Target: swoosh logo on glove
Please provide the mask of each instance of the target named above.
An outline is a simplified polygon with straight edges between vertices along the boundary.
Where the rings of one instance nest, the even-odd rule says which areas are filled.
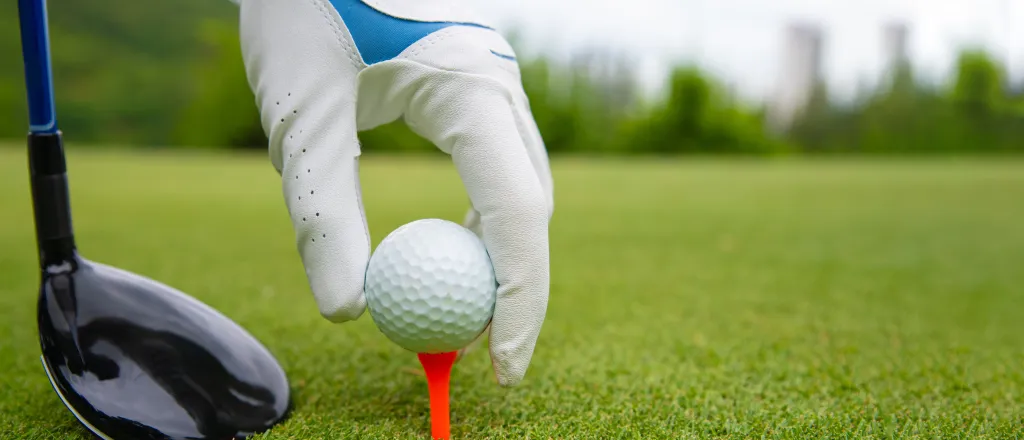
[[[493,50],[489,51],[494,55],[499,57],[500,58],[505,59],[511,61],[516,61],[516,57],[509,55],[497,52]]]

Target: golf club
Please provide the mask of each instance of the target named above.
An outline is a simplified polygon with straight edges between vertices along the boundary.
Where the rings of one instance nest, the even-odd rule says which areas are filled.
[[[72,227],[69,191],[62,135],[56,121],[51,72],[45,0],[18,0],[30,124],[28,147],[31,186],[41,277],[37,314],[42,363],[52,387],[69,410],[93,434],[104,439],[209,439],[242,438],[268,429],[285,418],[292,404],[286,374],[271,353],[244,329],[219,312],[180,291],[138,275],[84,259],[76,248]]]

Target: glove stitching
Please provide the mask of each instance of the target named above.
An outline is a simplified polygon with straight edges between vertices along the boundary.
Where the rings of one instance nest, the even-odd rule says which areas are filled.
[[[417,42],[413,46],[409,47],[413,50],[407,56],[412,57],[420,55],[423,51],[437,43],[442,41],[451,35],[454,30],[451,28],[446,28],[431,34]]]
[[[343,34],[341,29],[336,20],[332,18],[329,11],[325,6],[323,0],[312,0],[312,2],[322,15],[327,23],[334,33],[342,50],[355,65],[365,67],[365,64],[361,61],[361,56],[357,57],[354,48],[348,45],[346,39]]]

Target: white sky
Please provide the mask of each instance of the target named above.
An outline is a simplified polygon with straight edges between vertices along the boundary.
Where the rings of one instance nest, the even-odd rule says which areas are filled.
[[[771,92],[776,80],[785,25],[794,20],[817,22],[825,31],[825,72],[837,93],[850,93],[862,82],[872,83],[880,72],[882,61],[882,25],[891,20],[903,20],[910,25],[909,52],[920,72],[938,80],[944,79],[960,45],[983,44],[1006,64],[1015,78],[1024,78],[1024,0],[568,0],[515,0],[511,1],[477,1],[480,9],[504,31],[519,30],[528,49],[563,56],[575,48],[599,47],[627,53],[636,60],[646,86],[659,86],[666,68],[677,62],[694,61],[732,84],[742,96],[758,99]]]

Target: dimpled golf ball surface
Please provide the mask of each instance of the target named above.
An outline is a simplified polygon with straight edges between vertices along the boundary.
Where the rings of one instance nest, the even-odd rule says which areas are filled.
[[[481,334],[491,319],[495,303],[497,286],[492,266],[484,244],[473,232],[453,222],[435,219],[427,219],[408,223],[395,230],[379,244],[370,259],[366,273],[365,292],[370,314],[381,332],[392,341],[405,349],[418,353],[440,353],[454,351],[465,347]]]

